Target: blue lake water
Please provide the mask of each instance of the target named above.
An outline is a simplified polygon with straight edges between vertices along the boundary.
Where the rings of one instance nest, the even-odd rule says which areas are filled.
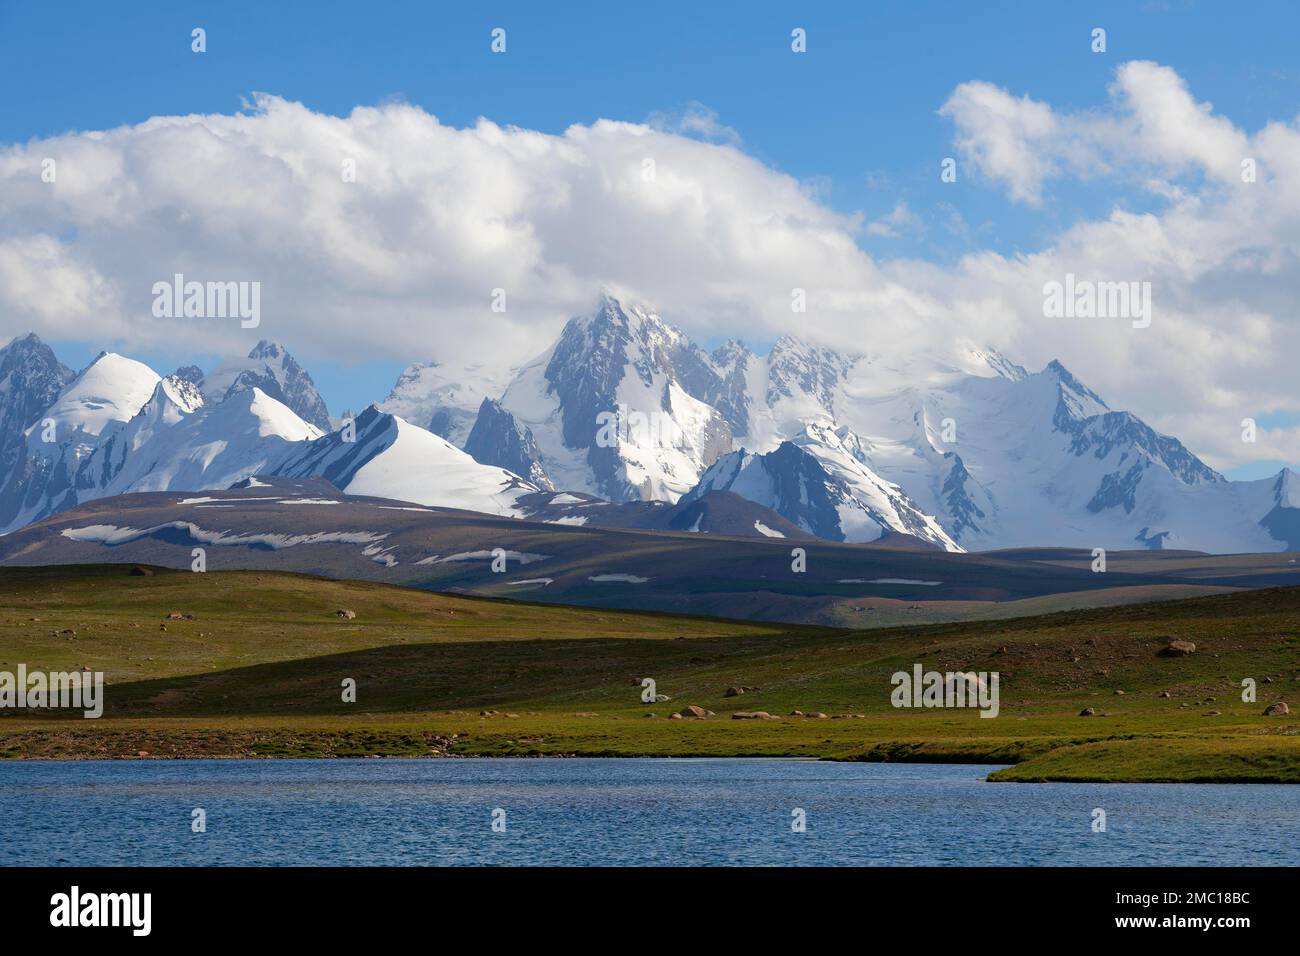
[[[332,760],[0,762],[0,865],[214,864],[283,865],[615,864],[620,865],[1035,865],[1300,865],[1300,786],[995,784],[984,782],[991,766],[833,763],[785,760],[545,759]],[[191,832],[192,809],[206,811],[206,833]],[[1106,833],[1093,833],[1094,807],[1106,812]],[[806,813],[806,832],[792,830],[795,808]],[[495,810],[504,811],[504,833],[492,830]]]

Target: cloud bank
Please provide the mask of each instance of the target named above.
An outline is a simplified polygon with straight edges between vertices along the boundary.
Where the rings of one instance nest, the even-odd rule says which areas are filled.
[[[548,345],[566,318],[588,309],[602,284],[642,297],[698,338],[731,335],[761,341],[792,332],[856,351],[942,352],[960,341],[992,345],[1034,368],[1057,356],[1117,407],[1129,407],[1221,467],[1264,457],[1296,461],[1297,429],[1263,429],[1256,445],[1240,442],[1242,417],[1300,411],[1294,387],[1300,222],[1300,127],[1292,120],[1247,133],[1197,99],[1175,71],[1152,62],[1122,64],[1101,109],[1072,113],[980,81],[960,85],[938,111],[951,128],[961,175],[952,190],[998,187],[1014,203],[1045,206],[1059,183],[1119,184],[1148,198],[1142,209],[1117,206],[1104,218],[1076,222],[1032,254],[973,251],[951,266],[901,259],[875,261],[858,242],[923,227],[927,212],[899,199],[890,215],[874,222],[825,207],[807,185],[749,156],[738,136],[703,107],[643,124],[603,120],[553,135],[481,121],[469,128],[451,128],[415,106],[394,103],[331,117],[273,96],[258,96],[237,114],[161,117],[111,130],[74,133],[0,149],[0,331],[150,349],[161,342],[198,351],[242,351],[262,335],[283,341],[304,357],[524,361]],[[1151,281],[1154,310],[1152,327],[1138,330],[1123,321],[1044,318],[1043,286],[1068,274],[1096,281]],[[154,318],[151,288],[178,273],[191,280],[260,282],[262,325],[245,331],[236,320]],[[793,289],[806,289],[808,313],[791,314]],[[1254,160],[1255,181],[1243,182],[1244,160]]]

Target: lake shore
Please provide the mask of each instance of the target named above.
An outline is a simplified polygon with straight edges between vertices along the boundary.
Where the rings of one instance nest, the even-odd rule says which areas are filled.
[[[1063,743],[1041,738],[981,740],[944,739],[862,742],[856,728],[833,731],[791,720],[789,730],[734,726],[730,721],[691,721],[693,728],[680,728],[678,720],[662,732],[622,733],[621,719],[537,716],[508,718],[473,729],[456,716],[427,717],[407,727],[248,726],[237,730],[197,726],[154,726],[142,721],[115,721],[93,729],[63,721],[8,721],[0,731],[0,760],[143,760],[522,757],[533,758],[788,758],[877,763],[1002,764],[988,779],[993,782],[1152,783],[1300,783],[1300,738],[1292,735],[1197,737],[1183,736],[1121,737]],[[427,729],[451,722],[458,730]]]
[[[998,765],[995,781],[1300,783],[1300,719],[1294,711],[1265,715],[1300,688],[1300,589],[1288,588],[1026,618],[857,631],[474,599],[391,586],[268,572],[157,572],[133,577],[125,566],[0,570],[0,670],[104,673],[103,716],[97,719],[0,709],[0,760],[156,759],[409,756],[782,757],[878,763],[982,763]],[[971,708],[895,706],[890,675],[924,671],[999,673],[1001,702],[992,720]],[[1196,648],[1183,656],[1164,653],[1172,635]]]

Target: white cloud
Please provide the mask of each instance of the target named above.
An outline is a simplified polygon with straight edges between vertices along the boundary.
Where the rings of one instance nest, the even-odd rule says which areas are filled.
[[[918,230],[921,224],[919,219],[904,200],[898,200],[890,213],[871,222],[866,227],[867,234],[882,238],[897,238],[901,233]]]
[[[0,266],[3,333],[35,329],[58,337],[78,328],[88,339],[118,337],[128,349],[160,340],[204,350],[245,350],[258,335],[278,338],[305,356],[439,358],[483,356],[522,361],[547,346],[567,317],[588,309],[602,283],[633,290],[688,325],[741,314],[756,336],[787,331],[791,287],[807,287],[811,297],[867,309],[889,290],[872,263],[854,244],[855,221],[825,208],[801,184],[733,148],[636,124],[602,120],[555,136],[482,121],[466,129],[450,128],[416,107],[393,103],[334,118],[272,96],[259,96],[250,110],[236,114],[158,117],[136,126],[67,135],[0,150]],[[221,320],[161,320],[151,317],[152,285],[179,272],[188,279],[261,281],[263,325],[248,332]],[[55,184],[39,178],[44,156],[58,161]],[[506,289],[506,314],[491,312],[492,291]],[[355,161],[356,182],[343,181],[344,161]]]
[[[1224,118],[1213,114],[1211,104],[1196,101],[1180,76],[1172,69],[1145,60],[1122,63],[1109,90],[1111,101],[1106,111],[1054,112],[1049,105],[1024,96],[1019,98],[991,84],[977,81],[960,84],[938,112],[955,124],[954,142],[963,160],[977,172],[1003,185],[1012,199],[1040,205],[1044,186],[1049,180],[1068,175],[1090,178],[1121,172],[1140,176],[1145,187],[1163,196],[1175,189],[1163,178],[1196,172],[1222,182],[1240,181],[1241,161],[1251,155],[1248,138]]]

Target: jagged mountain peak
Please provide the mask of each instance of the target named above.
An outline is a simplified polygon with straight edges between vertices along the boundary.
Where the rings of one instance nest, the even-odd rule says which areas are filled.
[[[1273,479],[1273,492],[1277,504],[1285,507],[1300,508],[1300,475],[1289,468],[1282,468]]]
[[[1067,401],[1071,403],[1072,409],[1078,414],[1085,416],[1111,410],[1099,395],[1076,378],[1059,360],[1054,358],[1045,367],[1042,374],[1051,378],[1058,382]]]
[[[753,356],[754,352],[743,340],[731,338],[716,347],[710,356],[716,365],[729,368],[739,361]]]
[[[278,359],[283,356],[292,362],[292,357],[277,340],[261,339],[249,352],[247,357],[251,359]]]
[[[204,405],[202,394],[198,387],[188,380],[174,374],[161,379],[149,404],[165,402],[183,414],[193,413]]]
[[[205,400],[211,404],[219,403],[234,393],[255,387],[290,408],[299,417],[324,432],[330,430],[331,425],[328,410],[310,375],[294,357],[277,341],[262,338],[244,357],[225,360],[214,371],[203,378],[201,387]]]
[[[833,348],[813,343],[785,334],[777,340],[768,356],[767,405],[775,405],[783,399],[797,399],[803,396],[812,397],[826,412],[833,412],[837,390],[861,356],[845,354]]]
[[[191,364],[178,367],[168,378],[175,380],[187,382],[201,391],[205,375],[202,369],[196,365]]]

